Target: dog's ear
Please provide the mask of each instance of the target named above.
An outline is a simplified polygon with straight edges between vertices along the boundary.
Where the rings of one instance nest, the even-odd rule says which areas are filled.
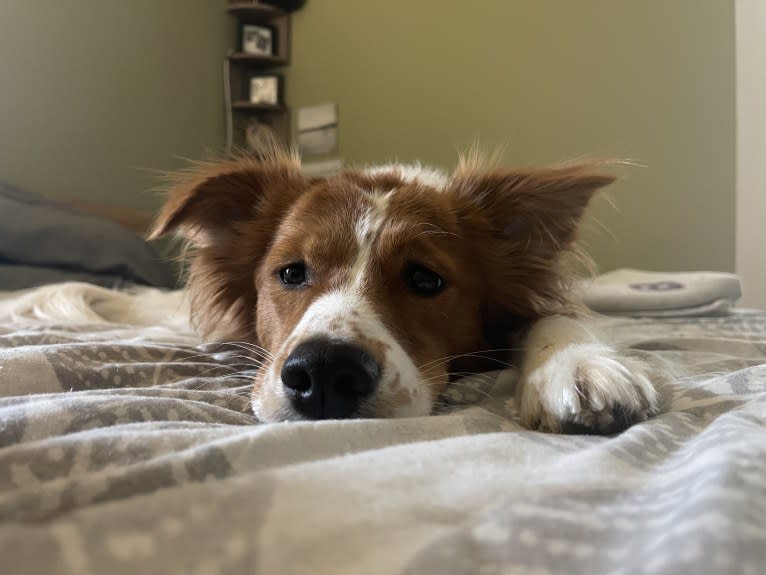
[[[255,339],[255,311],[257,295],[254,283],[255,270],[264,256],[280,222],[298,196],[305,191],[307,183],[301,173],[299,162],[286,155],[258,158],[246,157],[218,163],[198,163],[172,177],[170,191],[149,235],[153,239],[174,231],[187,240],[190,249],[184,250],[184,258],[189,261],[187,287],[191,299],[192,321],[203,335],[226,339]]]
[[[277,210],[306,186],[300,171],[300,163],[286,159],[262,162],[249,157],[243,157],[236,160],[220,162],[196,162],[192,167],[169,176],[170,190],[149,234],[148,239],[155,239],[175,230],[195,246],[206,245],[222,235],[226,236],[234,231],[237,223],[254,219],[262,214]]]
[[[564,311],[568,298],[566,291],[567,273],[563,266],[564,255],[572,250],[583,214],[595,192],[615,180],[614,176],[602,172],[597,164],[586,163],[547,169],[481,172],[463,168],[454,173],[450,190],[465,234],[477,248],[478,258],[483,264],[487,281],[493,284],[494,299],[515,315],[527,317]]]

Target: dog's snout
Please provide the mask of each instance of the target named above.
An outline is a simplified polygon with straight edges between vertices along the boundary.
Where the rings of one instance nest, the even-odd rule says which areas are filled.
[[[380,376],[380,367],[373,357],[360,346],[327,339],[314,339],[298,345],[287,358],[281,372],[282,382],[295,409],[305,416],[312,419],[333,419],[354,417],[360,401],[375,390]]]

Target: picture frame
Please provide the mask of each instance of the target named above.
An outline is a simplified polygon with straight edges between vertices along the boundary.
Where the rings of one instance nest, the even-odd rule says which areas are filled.
[[[279,77],[274,75],[258,75],[250,77],[249,96],[249,102],[253,104],[278,105],[280,96],[279,82]]]
[[[274,33],[272,29],[264,26],[249,24],[242,25],[242,51],[247,54],[266,56],[273,56],[274,44]]]

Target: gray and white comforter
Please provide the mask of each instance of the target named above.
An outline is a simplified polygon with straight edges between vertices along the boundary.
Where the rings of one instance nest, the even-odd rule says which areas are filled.
[[[105,324],[76,326],[0,325],[0,572],[10,574],[43,573],[99,574],[350,573],[368,574],[729,573],[766,573],[766,314],[744,313],[722,318],[663,321],[606,320],[613,339],[641,353],[653,353],[686,366],[689,375],[665,390],[667,412],[614,437],[549,435],[525,430],[517,424],[511,401],[515,373],[506,371],[454,384],[444,396],[437,416],[400,420],[335,421],[258,425],[247,411],[248,385],[235,374],[251,367],[238,346],[200,346],[191,336],[164,330]]]

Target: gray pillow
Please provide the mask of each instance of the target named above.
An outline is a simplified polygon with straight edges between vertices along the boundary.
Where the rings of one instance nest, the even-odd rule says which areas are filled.
[[[17,289],[54,281],[87,279],[93,283],[112,287],[120,283],[133,283],[164,287],[174,287],[176,275],[172,265],[163,259],[153,247],[137,235],[115,223],[80,211],[37,195],[0,183],[0,267],[6,266],[5,273],[0,273],[0,289]]]

